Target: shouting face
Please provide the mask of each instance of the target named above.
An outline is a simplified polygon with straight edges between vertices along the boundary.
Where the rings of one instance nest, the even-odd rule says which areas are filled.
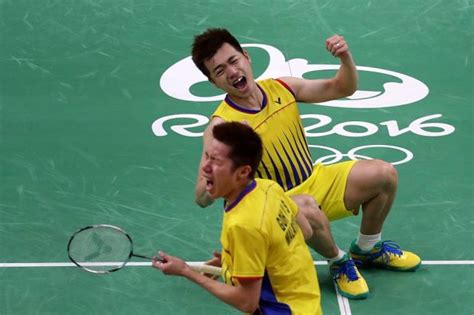
[[[235,167],[234,163],[229,156],[231,150],[229,146],[214,139],[212,139],[205,151],[204,162],[202,166],[202,173],[206,183],[206,191],[213,199],[222,198],[229,202],[233,201],[236,198],[248,181],[248,177],[251,167],[247,165],[248,166]]]
[[[224,43],[214,56],[208,60],[205,61],[205,65],[210,73],[210,79],[212,83],[235,98],[245,98],[249,97],[256,87],[251,67],[251,61],[247,52],[241,53],[228,43]]]

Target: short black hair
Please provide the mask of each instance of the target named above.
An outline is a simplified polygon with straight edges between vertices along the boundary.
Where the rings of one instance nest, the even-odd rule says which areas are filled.
[[[237,122],[224,122],[214,126],[212,131],[213,136],[216,140],[230,147],[230,152],[228,157],[233,161],[234,169],[235,169],[241,166],[249,165],[252,170],[249,176],[250,180],[254,178],[259,164],[262,158],[263,150],[262,140],[258,134],[249,126],[245,124]]]
[[[194,63],[199,69],[206,77],[210,78],[210,72],[203,63],[213,57],[216,53],[222,46],[224,43],[228,43],[238,51],[243,53],[243,49],[238,41],[228,30],[221,28],[210,28],[201,34],[194,37],[194,41],[192,47],[192,59]]]

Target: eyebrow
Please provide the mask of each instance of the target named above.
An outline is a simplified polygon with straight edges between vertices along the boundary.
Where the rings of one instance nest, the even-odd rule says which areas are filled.
[[[220,68],[223,68],[223,65],[221,64],[217,65],[212,71],[212,73],[218,72],[216,71]]]
[[[224,67],[223,64],[220,64],[216,66],[212,71],[214,74],[219,68],[223,68]],[[226,61],[226,63],[232,61],[230,60],[237,57],[237,54],[230,56]]]

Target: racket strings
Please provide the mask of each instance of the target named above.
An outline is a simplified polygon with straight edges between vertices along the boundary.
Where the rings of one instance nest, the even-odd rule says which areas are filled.
[[[74,235],[69,245],[69,254],[71,259],[80,266],[94,271],[101,272],[113,271],[123,266],[130,258],[132,251],[132,246],[131,239],[123,232],[115,228],[104,226],[98,226],[85,229]]]

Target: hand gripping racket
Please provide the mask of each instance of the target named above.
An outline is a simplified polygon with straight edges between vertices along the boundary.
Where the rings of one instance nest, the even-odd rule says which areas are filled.
[[[70,260],[76,265],[86,271],[98,274],[103,274],[113,272],[121,269],[129,262],[132,257],[136,257],[151,260],[152,258],[134,253],[133,250],[133,243],[131,237],[122,229],[112,225],[100,224],[85,227],[75,232],[71,237],[68,243],[67,249]],[[221,275],[221,268],[203,264],[192,264],[188,263],[192,269],[198,272],[215,275]]]

